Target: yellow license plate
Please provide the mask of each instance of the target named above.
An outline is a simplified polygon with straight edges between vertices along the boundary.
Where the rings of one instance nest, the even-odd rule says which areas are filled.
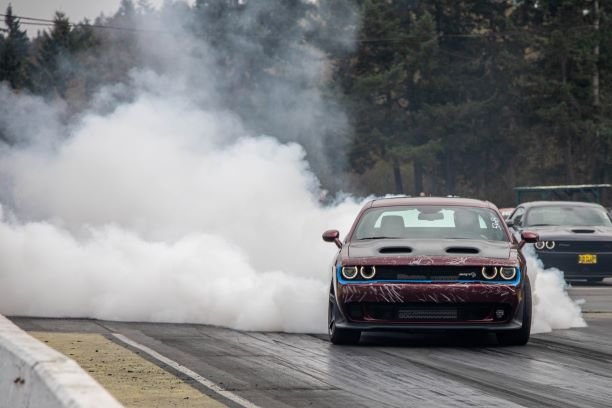
[[[581,264],[596,264],[597,262],[597,255],[595,254],[579,254],[578,257],[578,263]]]

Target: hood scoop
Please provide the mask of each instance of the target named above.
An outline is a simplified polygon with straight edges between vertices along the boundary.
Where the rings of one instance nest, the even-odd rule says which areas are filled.
[[[591,233],[595,233],[595,231],[594,229],[584,228],[575,228],[570,230],[574,233],[585,234]]]
[[[397,246],[393,247],[383,247],[379,249],[379,253],[384,254],[401,254],[412,253],[412,248],[408,247],[402,247]]]
[[[477,248],[473,247],[461,247],[458,246],[454,247],[449,247],[445,249],[445,252],[449,254],[477,254],[481,251]]]
[[[517,254],[516,249],[513,249],[511,242],[501,241],[490,241],[471,239],[460,240],[456,239],[399,239],[371,240],[357,240],[350,242],[345,246],[348,258],[367,258],[371,257],[388,258],[388,262],[392,263],[403,257],[418,257],[425,256],[434,257],[438,256],[448,258],[452,257],[469,258],[498,258],[502,260],[515,259]],[[370,261],[361,259],[368,266]]]

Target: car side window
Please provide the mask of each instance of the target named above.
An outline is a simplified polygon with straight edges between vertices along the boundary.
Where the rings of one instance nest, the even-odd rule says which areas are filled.
[[[526,210],[522,207],[518,207],[511,216],[511,218],[510,218],[515,226],[521,226],[523,221],[523,217]]]

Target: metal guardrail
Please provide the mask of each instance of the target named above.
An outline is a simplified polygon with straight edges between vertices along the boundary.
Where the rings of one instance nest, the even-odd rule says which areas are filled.
[[[540,186],[533,186],[515,187],[516,201],[517,205],[526,201],[545,200],[584,201],[600,203],[602,198],[602,194],[608,189],[612,187],[612,184],[585,184],[581,185],[562,185]],[[528,200],[524,198],[526,195],[537,198]]]

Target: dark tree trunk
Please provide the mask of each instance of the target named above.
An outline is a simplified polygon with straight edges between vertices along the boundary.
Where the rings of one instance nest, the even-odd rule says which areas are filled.
[[[593,77],[592,81],[593,91],[593,104],[596,108],[600,106],[600,84],[599,61],[600,56],[599,37],[600,22],[599,9],[599,0],[594,0],[594,12],[595,16],[594,23],[594,29],[597,36],[597,40],[596,44],[594,48],[593,65]]]
[[[445,191],[439,192],[437,193],[444,195],[455,195],[454,180],[451,169],[450,156],[449,152],[445,152],[443,156],[443,167],[445,186]]]
[[[395,159],[393,161],[393,173],[395,189],[395,194],[404,194],[403,183],[402,175],[401,172],[401,168],[399,160]]]
[[[420,193],[424,192],[423,189],[423,179],[422,168],[421,164],[416,161],[413,162],[414,184],[414,195],[420,195]]]

